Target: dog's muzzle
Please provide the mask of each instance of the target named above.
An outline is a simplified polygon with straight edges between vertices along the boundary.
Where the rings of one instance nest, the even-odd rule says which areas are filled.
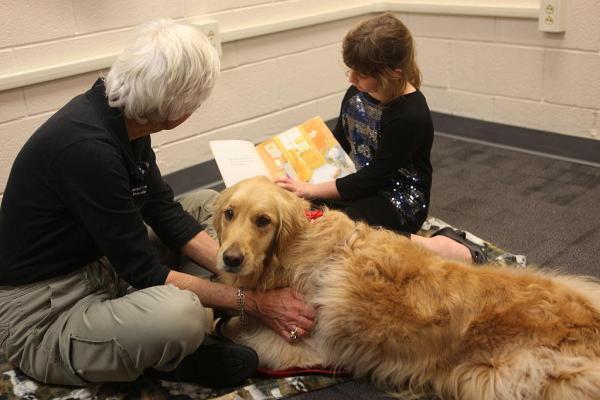
[[[228,272],[238,272],[240,267],[243,263],[244,259],[244,256],[240,249],[236,246],[233,246],[228,249],[224,251],[222,256],[225,270]]]

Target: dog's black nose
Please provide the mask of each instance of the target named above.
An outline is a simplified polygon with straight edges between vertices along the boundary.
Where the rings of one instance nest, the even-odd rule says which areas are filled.
[[[238,250],[231,249],[226,251],[223,254],[223,260],[226,266],[231,267],[238,267],[243,263],[244,259],[244,257],[242,253]]]

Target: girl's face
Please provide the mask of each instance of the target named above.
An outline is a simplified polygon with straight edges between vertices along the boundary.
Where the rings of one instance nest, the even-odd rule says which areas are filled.
[[[368,93],[377,99],[379,96],[379,83],[374,77],[360,73],[350,68],[347,73],[348,79],[350,83],[354,86],[360,91]]]

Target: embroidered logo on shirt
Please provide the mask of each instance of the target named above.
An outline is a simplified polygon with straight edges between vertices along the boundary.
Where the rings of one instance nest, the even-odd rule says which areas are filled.
[[[145,195],[147,192],[148,186],[147,184],[144,184],[134,187],[131,188],[132,196],[136,197],[137,196]]]
[[[138,164],[135,176],[136,180],[143,182],[146,178],[146,175],[149,168],[149,163],[145,161],[138,162]],[[134,197],[144,195],[147,193],[148,185],[145,183],[141,183],[131,188],[132,196]]]

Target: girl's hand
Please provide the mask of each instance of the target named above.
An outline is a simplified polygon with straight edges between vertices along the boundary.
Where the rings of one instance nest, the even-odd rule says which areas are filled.
[[[302,295],[288,288],[257,292],[254,291],[246,293],[248,304],[248,311],[260,319],[264,324],[268,326],[289,342],[293,342],[308,335],[314,326],[315,310],[304,302]]]
[[[309,183],[293,179],[289,177],[284,178],[276,178],[275,183],[300,197],[305,199],[309,199],[314,198],[314,185]]]

